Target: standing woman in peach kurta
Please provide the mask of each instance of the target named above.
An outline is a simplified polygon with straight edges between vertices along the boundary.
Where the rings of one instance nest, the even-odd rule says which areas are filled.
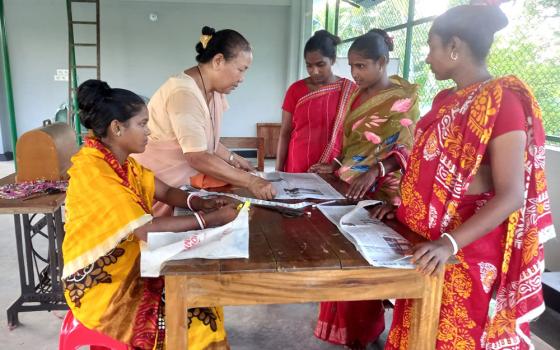
[[[188,184],[201,188],[217,187],[229,184],[248,188],[256,198],[269,199],[274,198],[275,192],[271,184],[259,177],[249,174],[254,168],[247,160],[233,153],[220,143],[220,128],[222,115],[227,106],[225,95],[231,93],[244,80],[245,74],[252,62],[252,50],[248,41],[237,31],[229,29],[217,31],[208,27],[203,27],[200,41],[196,46],[198,64],[168,79],[153,95],[148,105],[150,117],[148,124],[151,132],[145,153],[136,156],[140,163],[154,171],[164,182],[176,187]],[[156,215],[171,215],[172,208],[157,202],[154,207]]]

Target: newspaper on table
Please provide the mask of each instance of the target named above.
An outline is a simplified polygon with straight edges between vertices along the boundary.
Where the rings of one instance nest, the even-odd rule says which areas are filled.
[[[238,258],[249,258],[249,205],[247,202],[239,212],[237,218],[228,224],[218,227],[179,233],[165,232],[149,232],[147,242],[141,246],[141,277],[156,277],[160,275],[162,265],[168,261],[196,258],[215,259]]]
[[[400,268],[410,269],[416,266],[411,262],[408,253],[411,246],[410,242],[379,220],[370,217],[369,213],[364,207],[380,203],[379,201],[371,200],[366,200],[358,203],[358,205],[344,206],[318,206],[319,210],[334,224],[335,224],[343,235],[354,244],[356,248],[371,265],[379,267]]]
[[[288,199],[309,199],[332,200],[341,200],[345,198],[328,183],[317,174],[311,173],[296,173],[274,172],[259,172],[258,176],[272,183],[277,192],[275,199],[281,200]]]

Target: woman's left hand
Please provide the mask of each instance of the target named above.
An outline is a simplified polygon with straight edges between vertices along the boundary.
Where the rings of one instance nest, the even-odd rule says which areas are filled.
[[[218,209],[229,204],[233,204],[237,202],[237,201],[231,198],[224,196],[218,196],[214,197],[208,198],[197,197],[193,198],[193,207],[204,212],[210,212]]]
[[[433,276],[442,271],[447,261],[453,254],[453,247],[450,241],[445,238],[440,238],[440,239],[415,245],[412,249],[413,253],[412,262],[417,265],[417,270],[426,275],[431,275]]]
[[[256,171],[255,167],[246,159],[236,154],[233,154],[233,158],[230,164],[236,168],[249,172],[252,172]]]

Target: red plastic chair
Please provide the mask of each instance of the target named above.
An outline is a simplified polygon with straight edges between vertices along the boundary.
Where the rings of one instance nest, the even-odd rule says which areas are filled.
[[[127,345],[96,331],[87,328],[74,318],[72,312],[69,310],[65,317],[61,327],[59,339],[59,350],[76,350],[82,346],[90,346],[90,350],[131,350]]]

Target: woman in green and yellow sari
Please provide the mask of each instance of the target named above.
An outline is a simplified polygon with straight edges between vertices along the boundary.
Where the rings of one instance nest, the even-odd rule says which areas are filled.
[[[417,96],[417,86],[397,76],[387,76],[387,66],[389,59],[389,53],[393,48],[393,41],[384,30],[375,29],[356,39],[349,49],[348,57],[353,77],[359,88],[351,98],[344,124],[343,152],[330,164],[317,164],[311,167],[310,172],[337,172],[340,178],[350,184],[346,197],[353,199],[359,199],[369,192],[371,198],[385,201],[384,205],[376,207],[373,215],[379,218],[392,211],[394,207],[400,204],[399,185],[402,171],[406,169],[408,153],[412,146],[412,129],[419,114]],[[319,318],[315,331],[315,336],[333,343],[345,345],[352,349],[365,349],[368,343],[375,341],[384,330],[384,310],[381,301],[355,301],[351,302],[321,302]]]
[[[143,152],[148,140],[148,112],[142,99],[128,90],[111,88],[104,82],[89,79],[78,88],[78,97],[81,122],[93,132],[94,137],[88,137],[83,148],[71,159],[73,164],[69,171],[70,179],[66,201],[66,222],[63,246],[65,296],[74,318],[86,327],[106,335],[134,349],[147,350],[165,348],[164,325],[163,280],[159,278],[140,278],[140,243],[147,238],[147,232],[177,232],[222,225],[234,219],[237,212],[224,198],[206,200],[167,185],[157,179],[150,170],[143,167],[128,155]],[[223,314],[220,308],[189,309],[188,349],[229,349],[223,325]],[[155,199],[172,205],[191,209],[195,215],[178,217],[153,217],[151,209]]]

